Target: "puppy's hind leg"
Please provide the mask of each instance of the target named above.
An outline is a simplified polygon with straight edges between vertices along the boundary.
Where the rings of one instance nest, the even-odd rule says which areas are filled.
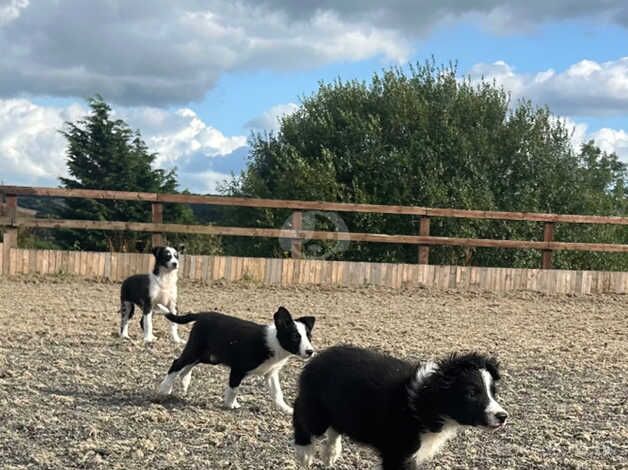
[[[297,461],[304,467],[308,468],[313,464],[315,452],[313,439],[314,437],[310,431],[307,421],[307,414],[303,408],[302,403],[299,403],[299,398],[297,398],[293,415],[294,443]]]
[[[183,395],[186,395],[191,381],[192,371],[193,367],[198,363],[196,363],[185,366],[180,372],[179,376],[180,375],[182,383],[182,391]]]
[[[133,315],[135,307],[133,303],[126,301],[122,301],[120,307],[120,318],[121,318],[119,334],[121,338],[129,339],[128,331],[128,327],[129,321]]]
[[[322,453],[322,457],[325,465],[332,468],[340,457],[342,452],[342,447],[341,436],[334,429],[330,427],[326,432],[326,436],[327,438],[323,445]]]
[[[237,400],[237,390],[239,386],[245,375],[246,374],[231,368],[229,380],[229,385],[225,391],[224,400],[225,406],[229,409],[234,409],[241,408]]]

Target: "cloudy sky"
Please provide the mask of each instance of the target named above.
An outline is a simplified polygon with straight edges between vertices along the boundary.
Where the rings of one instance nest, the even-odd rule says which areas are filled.
[[[574,143],[593,138],[605,150],[614,151],[628,163],[628,3],[624,0],[503,0],[436,0],[332,0],[192,0],[137,2],[117,0],[0,0],[0,180],[7,184],[56,185],[65,171],[64,140],[58,132],[65,121],[77,119],[86,113],[85,98],[99,92],[132,127],[140,129],[152,150],[159,153],[158,166],[178,168],[182,186],[197,192],[213,192],[224,176],[243,168],[247,156],[246,141],[252,131],[277,128],[277,117],[298,108],[299,97],[314,92],[319,80],[365,78],[387,66],[422,61],[434,54],[438,62],[458,61],[462,73],[493,78],[514,94],[548,106],[574,126]]]

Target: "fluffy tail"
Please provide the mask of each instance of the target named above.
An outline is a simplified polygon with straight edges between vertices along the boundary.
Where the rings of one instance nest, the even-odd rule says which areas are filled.
[[[184,324],[195,321],[198,319],[198,314],[192,314],[194,313],[183,315],[175,315],[171,313],[169,313],[165,314],[165,316],[169,321],[180,324]]]

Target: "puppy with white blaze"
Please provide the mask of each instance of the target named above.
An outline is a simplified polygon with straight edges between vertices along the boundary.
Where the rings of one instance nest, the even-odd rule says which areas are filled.
[[[140,325],[144,333],[144,340],[147,344],[155,340],[153,333],[153,309],[158,303],[166,306],[170,312],[177,314],[177,287],[179,260],[179,251],[171,247],[163,247],[159,246],[152,249],[155,260],[154,267],[151,273],[134,275],[127,278],[121,285],[120,314],[121,319],[119,335],[123,338],[128,338],[128,323],[133,316],[136,304],[142,309],[142,314]],[[181,343],[178,333],[176,324],[171,323],[170,331],[174,343]]]
[[[381,458],[383,470],[411,469],[432,457],[463,426],[476,426],[494,430],[504,427],[508,414],[495,400],[495,385],[500,377],[496,360],[477,353],[453,354],[437,362],[414,364],[383,354],[350,346],[337,346],[323,351],[307,364],[300,377],[298,396],[294,405],[293,425],[297,457],[304,466],[312,465],[314,455],[314,440],[324,436],[322,457],[326,465],[332,466],[341,455],[341,434],[376,449]]]
[[[248,375],[259,375],[264,376],[274,403],[283,412],[291,414],[293,409],[285,403],[279,380],[279,372],[292,354],[307,359],[315,353],[310,339],[316,318],[311,316],[301,317],[294,320],[286,308],[280,307],[274,315],[274,321],[267,325],[263,325],[215,312],[198,313],[178,316],[170,314],[165,315],[171,322],[182,323],[195,322],[190,332],[188,340],[181,355],[174,361],[160,387],[160,393],[168,395],[172,393],[173,385],[176,378],[180,375],[184,394],[186,393],[190,384],[192,368],[200,363],[216,365],[223,364],[230,368],[229,383],[224,396],[225,406],[230,409],[240,408],[237,399],[237,390],[242,380]]]

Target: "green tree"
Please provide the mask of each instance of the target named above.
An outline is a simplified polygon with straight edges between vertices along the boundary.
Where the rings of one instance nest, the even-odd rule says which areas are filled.
[[[63,187],[71,189],[98,189],[168,193],[176,192],[177,182],[175,170],[167,171],[152,168],[156,155],[150,152],[138,131],[133,131],[123,120],[111,118],[112,109],[99,95],[88,100],[91,112],[80,121],[67,123],[62,133],[68,139],[67,160],[70,177],[60,179]],[[58,211],[62,218],[119,221],[150,221],[152,207],[146,202],[67,199]],[[141,251],[148,246],[150,234],[133,234],[125,232],[101,231],[80,231],[76,230],[59,233],[59,243],[63,246],[86,250]],[[194,218],[190,208],[178,205],[169,205],[165,207],[164,219],[171,222],[192,223]]]
[[[578,154],[572,149],[569,129],[546,108],[539,108],[526,101],[511,105],[509,96],[493,83],[459,80],[455,66],[437,67],[433,61],[405,70],[396,68],[375,74],[369,83],[355,81],[322,83],[316,93],[303,99],[301,109],[282,120],[279,133],[252,135],[250,159],[247,169],[226,188],[230,195],[336,201],[354,203],[397,204],[468,209],[603,214],[624,214],[626,209],[625,183],[626,167],[613,155],[606,155],[590,143]],[[541,224],[433,218],[431,228],[433,235],[490,238],[539,239],[543,236]],[[541,253],[524,250],[466,250],[454,248],[433,248],[431,252],[431,263],[506,266],[539,266]],[[410,234],[417,234],[418,221],[405,216],[342,213],[350,231]],[[417,247],[392,245],[352,244],[349,250],[339,256],[345,259],[416,262]],[[280,227],[289,214],[283,211],[231,210],[228,216],[230,223]],[[253,255],[280,255],[281,248],[272,240],[257,240],[253,242],[233,241],[228,249]],[[557,261],[562,266],[580,266],[592,263],[592,255],[581,253],[580,257],[560,256]],[[578,230],[560,226],[558,233],[565,240]],[[603,233],[613,241],[620,241],[621,233],[614,229]],[[592,242],[603,235],[591,232]],[[616,257],[614,267],[623,262]]]

